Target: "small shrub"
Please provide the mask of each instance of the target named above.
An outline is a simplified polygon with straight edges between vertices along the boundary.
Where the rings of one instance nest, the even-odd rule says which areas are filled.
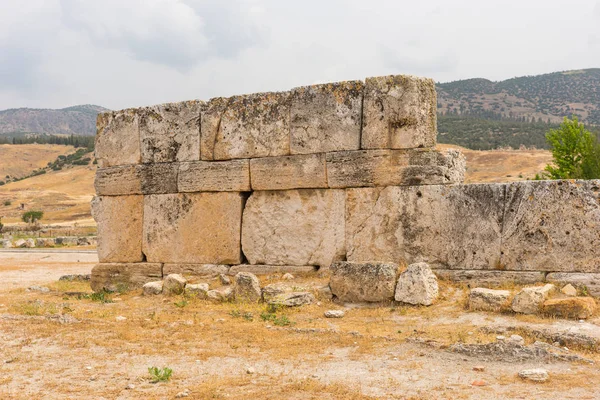
[[[148,371],[151,377],[151,383],[165,382],[169,380],[170,380],[172,373],[172,369],[168,367],[159,368],[154,366],[148,368]]]
[[[292,324],[292,323],[288,318],[287,316],[283,315],[279,317],[278,318],[276,314],[268,312],[263,312],[260,316],[263,321],[269,321],[273,323],[274,325],[279,326],[288,326]]]
[[[177,302],[174,303],[174,305],[180,308],[182,308],[188,305],[188,304],[187,300],[183,299],[181,301]]]
[[[109,303],[113,303],[113,300],[109,297],[107,292],[103,291],[99,292],[95,292],[90,294],[86,294],[81,297],[88,299],[92,301],[99,302],[104,304]]]
[[[42,219],[43,217],[43,212],[41,211],[28,211],[24,213],[23,213],[21,218],[23,222],[30,223],[34,223]]]
[[[4,200],[4,206],[8,206],[12,205],[12,202],[10,200],[6,200],[5,202]]]

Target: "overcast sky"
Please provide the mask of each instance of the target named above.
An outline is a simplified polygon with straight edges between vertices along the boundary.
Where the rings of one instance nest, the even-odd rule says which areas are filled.
[[[19,107],[57,108],[89,103],[115,109],[174,101],[265,91],[284,90],[301,85],[403,73],[431,77],[441,82],[476,77],[496,80],[563,70],[600,67],[600,0],[324,0],[0,0],[0,109]]]

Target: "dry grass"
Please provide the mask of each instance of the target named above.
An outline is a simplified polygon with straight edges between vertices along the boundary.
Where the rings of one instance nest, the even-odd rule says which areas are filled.
[[[52,162],[60,155],[65,155],[73,153],[75,151],[74,147],[70,146],[43,144],[30,144],[18,145],[0,144],[0,180],[4,180],[6,175],[19,178],[30,174],[33,170],[46,167],[48,162]]]

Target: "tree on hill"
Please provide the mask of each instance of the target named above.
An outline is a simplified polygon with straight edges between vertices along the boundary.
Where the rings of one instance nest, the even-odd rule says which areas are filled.
[[[545,169],[546,173],[545,176],[551,179],[595,179],[600,178],[600,145],[596,136],[584,127],[584,124],[579,122],[575,115],[570,119],[565,117],[562,123],[558,129],[551,129],[546,134],[546,138],[550,146],[553,158],[553,165],[548,165]]]
[[[23,213],[21,218],[23,222],[25,222],[29,224],[34,224],[41,220],[43,216],[43,212],[41,211],[28,211],[24,213]]]

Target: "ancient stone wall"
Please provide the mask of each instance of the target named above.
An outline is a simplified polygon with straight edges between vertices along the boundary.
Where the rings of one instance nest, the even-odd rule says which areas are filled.
[[[95,154],[99,164],[95,182],[97,196],[91,205],[99,230],[98,252],[100,261],[91,274],[94,290],[134,287],[172,272],[204,276],[243,271],[266,273],[280,271],[309,272],[328,268],[333,261],[428,262],[442,276],[459,279],[492,279],[501,272],[511,279],[543,280],[547,273],[600,272],[600,208],[598,204],[599,181],[462,185],[466,163],[459,151],[436,151],[436,94],[433,80],[406,76],[386,76],[357,81],[310,86],[279,93],[265,93],[168,104],[106,113],[99,115]]]

